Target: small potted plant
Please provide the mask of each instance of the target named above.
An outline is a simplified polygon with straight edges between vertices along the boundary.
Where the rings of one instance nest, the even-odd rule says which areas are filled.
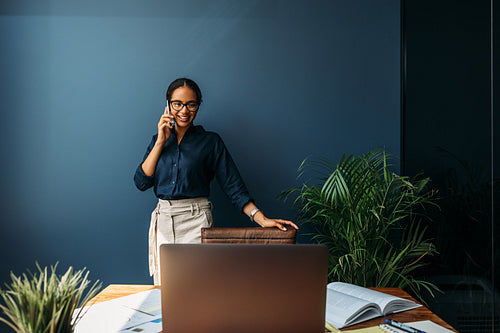
[[[46,267],[42,269],[37,262],[38,275],[29,272],[17,277],[11,272],[12,283],[6,286],[5,290],[0,289],[0,295],[3,302],[0,306],[3,315],[0,320],[12,328],[15,332],[30,333],[69,333],[73,331],[84,305],[100,290],[101,284],[96,281],[91,287],[88,278],[89,273],[85,268],[75,272],[71,266],[61,277],[56,274],[57,265],[51,266],[50,273]],[[79,307],[79,311],[74,312]],[[89,286],[89,290],[85,292]]]

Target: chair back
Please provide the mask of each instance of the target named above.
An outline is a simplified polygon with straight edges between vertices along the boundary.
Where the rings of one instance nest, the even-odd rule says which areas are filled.
[[[293,228],[289,228],[286,232],[276,228],[248,227],[238,228],[227,228],[219,227],[213,228],[202,228],[201,234],[202,236],[202,243],[233,243],[256,244],[295,244],[296,238],[296,230]]]

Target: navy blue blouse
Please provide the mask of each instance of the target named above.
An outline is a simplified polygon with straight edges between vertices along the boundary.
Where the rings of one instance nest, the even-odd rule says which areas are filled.
[[[224,191],[229,197],[234,205],[241,211],[246,204],[252,200],[235,164],[222,140],[218,134],[205,131],[202,126],[190,126],[179,144],[175,132],[171,134],[164,146],[156,167],[154,175],[146,176],[143,171],[141,162],[136,170],[134,181],[139,190],[144,191],[152,187],[156,196],[161,199],[168,200],[202,197],[208,197],[210,193],[210,182],[215,177]],[[157,139],[157,135],[154,135],[144,156],[143,161],[147,158]]]

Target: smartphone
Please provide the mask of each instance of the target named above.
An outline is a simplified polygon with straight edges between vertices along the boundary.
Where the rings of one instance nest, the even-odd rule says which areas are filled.
[[[168,114],[171,115],[170,106],[168,100],[167,103]],[[172,125],[172,129],[176,128],[175,127],[175,120],[174,118]]]

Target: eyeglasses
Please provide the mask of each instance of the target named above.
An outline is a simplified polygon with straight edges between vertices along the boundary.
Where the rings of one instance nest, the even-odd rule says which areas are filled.
[[[181,111],[184,106],[185,106],[187,110],[191,112],[195,112],[198,110],[199,106],[200,105],[196,102],[193,102],[183,103],[180,101],[173,100],[175,101],[171,101],[170,104],[173,110],[177,111]]]

